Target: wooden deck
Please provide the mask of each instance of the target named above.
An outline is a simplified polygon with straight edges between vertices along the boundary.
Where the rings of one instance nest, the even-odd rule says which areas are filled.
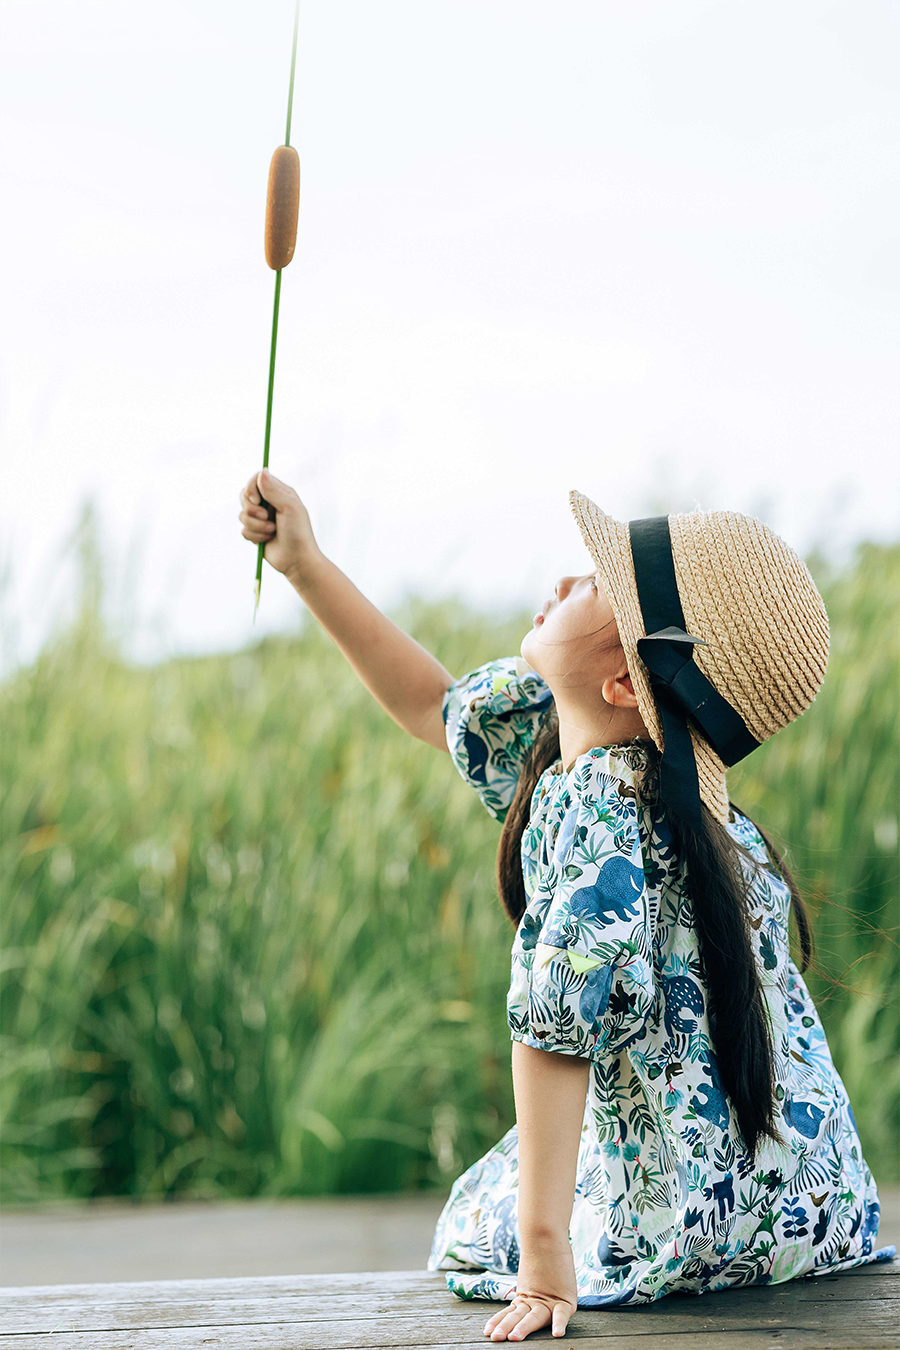
[[[22,1287],[0,1290],[0,1350],[48,1350],[52,1345],[72,1350],[178,1350],[208,1347],[232,1350],[464,1350],[493,1344],[483,1333],[484,1321],[502,1305],[480,1301],[464,1302],[447,1291],[443,1274],[412,1271],[361,1274]],[[669,1296],[653,1304],[629,1308],[576,1311],[563,1338],[552,1338],[549,1329],[509,1344],[571,1346],[583,1350],[696,1350],[698,1342],[709,1349],[865,1350],[869,1347],[896,1347],[900,1341],[900,1260],[856,1268],[843,1274],[699,1296]]]

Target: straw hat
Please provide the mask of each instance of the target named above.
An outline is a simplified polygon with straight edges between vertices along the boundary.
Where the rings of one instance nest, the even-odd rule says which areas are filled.
[[[668,516],[676,581],[688,632],[705,641],[693,649],[693,659],[718,692],[736,709],[757,741],[763,742],[794,720],[812,703],[824,677],[829,649],[829,628],[825,606],[809,572],[797,553],[762,522],[735,511],[696,511]],[[659,751],[663,751],[662,721],[636,644],[645,634],[632,556],[629,525],[609,517],[582,493],[571,489],[568,500],[588,551],[604,578],[643,721]],[[723,825],[730,818],[725,765],[695,725],[690,724],[701,798]]]

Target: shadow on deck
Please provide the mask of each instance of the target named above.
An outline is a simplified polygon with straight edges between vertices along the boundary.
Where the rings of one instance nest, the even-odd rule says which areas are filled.
[[[27,1287],[0,1290],[0,1350],[37,1350],[59,1344],[69,1350],[152,1350],[221,1347],[225,1350],[437,1350],[469,1350],[493,1344],[483,1333],[484,1322],[501,1304],[461,1300],[447,1291],[443,1274],[417,1271]],[[563,1338],[552,1338],[548,1329],[511,1344],[575,1346],[582,1350],[683,1350],[696,1350],[697,1336],[709,1350],[780,1347],[796,1350],[855,1350],[898,1345],[900,1327],[900,1261],[895,1259],[833,1275],[699,1296],[669,1296],[650,1305],[606,1310],[577,1310]]]

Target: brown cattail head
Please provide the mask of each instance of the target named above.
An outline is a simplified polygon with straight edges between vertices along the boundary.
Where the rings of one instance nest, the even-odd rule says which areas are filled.
[[[271,160],[268,181],[265,233],[265,255],[268,266],[276,272],[289,264],[293,255],[296,239],[299,203],[300,171],[299,157],[295,148],[286,144],[276,148]]]

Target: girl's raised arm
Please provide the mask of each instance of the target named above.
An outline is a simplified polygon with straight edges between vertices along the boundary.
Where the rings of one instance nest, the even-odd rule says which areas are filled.
[[[340,569],[323,554],[314,537],[308,513],[297,492],[264,470],[250,479],[240,494],[243,536],[255,543],[265,542],[265,559],[289,579],[308,609],[340,649],[366,688],[399,726],[412,735],[449,754],[442,712],[443,697],[454,678],[440,662],[383,614],[361,592]],[[259,502],[261,493],[269,504],[269,511]]]

